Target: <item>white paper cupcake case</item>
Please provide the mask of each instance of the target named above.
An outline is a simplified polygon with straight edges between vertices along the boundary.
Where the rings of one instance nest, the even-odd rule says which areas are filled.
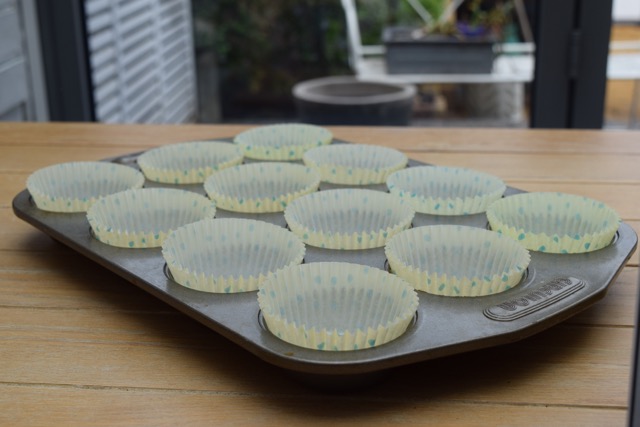
[[[284,215],[289,228],[307,244],[322,248],[352,250],[373,248],[384,246],[388,239],[410,226],[415,213],[409,205],[389,194],[378,191],[362,189],[339,189],[318,192],[304,196],[293,201],[285,210]]]
[[[382,345],[395,339],[403,334],[412,320],[418,305],[418,296],[408,283],[396,276],[375,268],[354,264],[334,262],[330,263],[313,263],[290,267],[269,276],[258,291],[258,302],[268,328],[278,338],[295,345],[316,350],[335,351],[361,350]]]
[[[126,248],[142,248],[159,247],[170,232],[178,227],[207,218],[213,218],[216,211],[214,203],[205,197],[196,193],[177,189],[147,188],[125,191],[101,198],[88,210],[87,217],[94,235],[101,242],[114,246]]]
[[[163,256],[174,280],[181,285],[195,290],[214,293],[237,293],[257,290],[259,285],[270,274],[288,266],[301,264],[305,251],[304,244],[292,233],[281,227],[261,221],[242,219],[216,219],[201,221],[181,227],[169,235],[162,247]]]
[[[505,291],[519,284],[530,261],[530,256],[528,251],[511,238],[486,230],[472,227],[452,225],[422,226],[405,231],[392,238],[385,247],[385,253],[392,271],[403,278],[418,290],[432,294],[457,297],[490,295]]]
[[[322,181],[339,184],[360,185],[379,184],[384,183],[390,174],[405,167],[408,161],[407,157],[399,151],[391,148],[362,144],[336,144],[318,147],[308,150],[303,156],[303,160],[306,165],[316,170],[320,173]]]
[[[139,156],[137,161],[147,179],[160,183],[181,184],[203,183],[207,177],[219,170],[242,163],[243,155],[238,146],[227,142],[217,141],[193,141],[168,145],[149,150]]]
[[[130,167],[107,162],[87,162],[72,162],[53,165],[36,171],[27,178],[27,188],[38,208],[42,210],[56,212],[85,212],[100,197],[129,189],[142,187],[144,183],[144,177],[142,173]]]
[[[419,166],[398,171],[390,175],[387,180],[387,186],[391,193],[410,203],[417,212],[435,215],[466,215],[484,212],[492,202],[501,198],[506,189],[506,185],[501,179],[485,173],[463,168],[439,166]]]
[[[311,148],[332,143],[333,135],[328,129],[318,126],[306,124],[276,124],[253,128],[240,133],[234,138],[234,142],[241,147],[246,157],[261,160],[278,160],[283,161],[300,160],[305,152]]]
[[[529,250],[552,253],[566,254],[591,252],[609,246],[620,224],[620,217],[615,211],[603,203],[586,197],[561,193],[537,193],[533,192],[509,196],[492,204],[487,212],[487,217],[493,230],[515,239]]]
[[[219,172],[211,176],[205,181],[204,188],[210,198],[216,202],[216,206],[222,209],[238,212],[253,213],[282,212],[293,199],[317,190],[320,182],[320,177],[315,171],[302,165],[279,162],[271,163],[253,163],[232,167]]]

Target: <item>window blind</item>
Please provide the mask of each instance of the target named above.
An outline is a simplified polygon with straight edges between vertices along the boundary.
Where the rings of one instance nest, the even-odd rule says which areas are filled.
[[[196,85],[190,4],[190,0],[85,0],[89,51],[96,117],[98,121],[116,123],[181,123],[195,120],[197,111]]]

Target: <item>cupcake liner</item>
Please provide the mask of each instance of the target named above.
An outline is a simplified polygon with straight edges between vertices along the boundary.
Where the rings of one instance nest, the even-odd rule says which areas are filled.
[[[338,184],[359,185],[383,184],[390,174],[405,167],[408,161],[407,157],[400,151],[390,148],[372,145],[358,144],[338,144],[326,146],[316,147],[304,153],[303,158],[304,163],[320,173],[322,181]]]
[[[333,134],[327,129],[319,126],[304,124],[276,124],[253,128],[240,133],[235,137],[234,142],[241,147],[246,157],[261,160],[276,160],[285,161],[301,159],[305,151],[311,148],[332,143]]]
[[[460,297],[467,296],[475,297],[499,293],[518,285],[530,261],[529,252],[514,240],[505,236],[483,229],[473,227],[453,225],[422,226],[405,231],[392,238],[385,247],[385,253],[392,271],[400,277],[406,280],[418,290],[437,295]]]
[[[160,183],[181,184],[203,183],[207,177],[219,170],[242,163],[243,157],[242,151],[235,145],[227,142],[217,141],[194,141],[173,144],[152,149],[140,155],[137,162],[147,179]]]
[[[387,186],[391,193],[409,202],[417,212],[435,215],[465,215],[485,212],[488,206],[497,199],[501,198],[506,189],[504,182],[497,177],[484,173],[464,168],[433,166],[421,166],[410,168],[393,173],[387,178]]]
[[[303,261],[305,250],[304,244],[292,233],[281,227],[261,221],[242,219],[209,219],[187,225],[178,229],[169,235],[162,246],[162,254],[175,281],[183,286],[196,290],[215,293],[233,293],[257,290],[260,283],[270,274],[288,266],[299,264]]]
[[[38,208],[42,210],[54,212],[85,212],[100,197],[130,189],[143,187],[144,177],[142,173],[130,167],[107,162],[70,162],[49,166],[36,171],[27,178],[27,188]]]
[[[213,202],[201,195],[184,190],[155,188],[151,189],[144,188],[125,191],[101,198],[88,210],[87,217],[94,235],[99,241],[112,246],[127,248],[142,248],[159,247],[170,232],[178,227],[207,218],[213,218],[216,210]]]
[[[418,296],[408,283],[396,276],[375,268],[347,263],[331,262],[305,264],[284,269],[268,277],[258,291],[258,302],[268,328],[278,338],[295,345],[316,350],[335,351],[359,350],[379,346],[395,339],[403,334],[414,317],[418,304]]]
[[[513,238],[528,249],[535,251],[566,254],[591,252],[609,246],[620,224],[620,217],[615,211],[603,203],[586,197],[561,193],[523,193],[507,197],[492,204],[486,213],[492,230]]]
[[[207,193],[220,209],[238,212],[253,213],[282,212],[293,199],[317,190],[320,182],[320,177],[316,172],[304,166],[295,164],[275,162],[276,163],[253,163],[232,167],[219,172],[211,176],[205,181],[204,188]]]
[[[322,248],[351,250],[372,248],[384,246],[386,241],[394,235],[410,226],[414,215],[413,209],[406,203],[386,193],[372,190],[358,189],[339,189],[318,192],[304,196],[293,201],[286,209],[284,215],[289,228],[307,244]]]

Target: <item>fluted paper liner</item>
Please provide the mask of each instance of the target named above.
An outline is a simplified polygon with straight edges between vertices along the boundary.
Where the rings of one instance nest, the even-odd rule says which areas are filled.
[[[382,345],[401,336],[412,321],[418,305],[418,297],[415,291],[403,280],[382,270],[361,265],[335,262],[327,263],[322,262],[301,265],[284,269],[268,277],[258,291],[258,302],[268,328],[278,338],[295,345],[316,350],[335,351],[361,350]]]
[[[489,295],[505,291],[519,284],[530,261],[530,253],[513,239],[488,230],[466,226],[450,225],[439,225],[418,227],[402,232],[390,240],[384,249],[392,272],[404,279],[418,290],[432,294],[457,297],[471,297]]]
[[[142,248],[159,247],[170,232],[181,226],[207,218],[213,218],[216,212],[214,203],[204,196],[188,191],[173,189],[154,188],[150,189],[144,188],[125,191],[101,198],[88,210],[87,217],[94,235],[101,242],[114,246],[126,248]]]
[[[219,170],[242,163],[243,155],[239,147],[231,143],[219,141],[193,141],[173,144],[152,149],[140,155],[137,161],[147,179],[160,183],[181,184],[203,183],[207,177]]]
[[[378,191],[362,189],[339,189],[318,192],[304,196],[293,201],[286,209],[284,215],[289,228],[307,244],[322,248],[351,250],[372,248],[384,246],[387,240],[399,232],[409,227],[414,216],[414,211],[409,205],[389,194]]]
[[[590,252],[606,247],[611,243],[619,226],[620,217],[613,209],[599,201],[580,196],[561,193],[531,193],[519,194],[507,197],[492,204],[486,214],[493,230],[516,239],[527,249],[535,251],[566,254]]]
[[[283,161],[300,160],[305,152],[311,148],[332,143],[333,135],[328,129],[318,126],[307,124],[275,124],[253,128],[240,133],[234,138],[234,142],[241,147],[246,157],[261,160],[278,160]]]
[[[391,148],[362,144],[333,144],[333,145],[317,147],[309,150],[303,156],[303,160],[306,165],[316,170],[320,173],[322,181],[339,184],[358,185],[383,184],[390,174],[405,167],[408,161],[407,157],[399,151]]]
[[[294,199],[317,190],[320,182],[320,177],[315,171],[302,165],[279,162],[272,163],[253,163],[232,167],[221,171],[209,177],[205,182],[205,190],[211,199],[215,201],[218,208],[231,211],[253,213],[280,212]]]
[[[410,203],[417,212],[438,215],[465,215],[485,212],[490,204],[501,197],[506,190],[506,186],[502,180],[494,176],[469,169],[440,166],[419,166],[398,171],[388,176],[387,185],[391,193]]]
[[[259,285],[270,274],[288,266],[301,264],[305,251],[304,244],[291,232],[281,227],[261,221],[242,219],[216,219],[201,221],[181,227],[169,235],[162,246],[162,253],[174,280],[183,286],[200,291],[216,293],[237,293],[257,290]]]
[[[38,170],[31,174],[27,180],[27,188],[38,208],[42,210],[56,212],[85,212],[100,197],[129,189],[142,187],[144,183],[144,175],[132,167],[106,162],[90,162],[71,162],[52,165]]]

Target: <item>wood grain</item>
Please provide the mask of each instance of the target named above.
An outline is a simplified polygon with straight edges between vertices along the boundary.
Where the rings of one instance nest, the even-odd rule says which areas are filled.
[[[350,396],[312,395],[304,393],[273,396],[268,394],[197,392],[186,393],[172,390],[152,390],[133,388],[101,388],[58,385],[0,385],[0,406],[7,409],[0,413],[0,422],[6,425],[125,426],[223,425],[230,426],[260,425],[277,427],[288,425],[322,426],[326,425],[341,426],[365,425],[370,426],[407,425],[454,427],[463,425],[520,426],[531,425],[593,427],[624,425],[626,418],[624,409],[580,407],[567,407],[560,405],[526,406],[515,404],[489,404],[461,401],[451,401],[445,398],[423,399],[395,399],[387,401]],[[95,402],[110,402],[98,406]]]
[[[381,381],[368,388],[336,394],[308,388],[282,370],[267,363],[16,218],[11,209],[11,200],[24,186],[29,173],[52,163],[75,160],[97,160],[179,141],[230,137],[249,127],[242,125],[208,126],[149,126],[41,123],[0,123],[0,370],[0,425],[323,425],[539,425],[614,426],[626,423],[638,282],[638,256],[636,252],[603,299],[558,326],[511,344],[397,368]],[[500,175],[509,185],[529,191],[560,191],[592,197],[611,205],[637,233],[640,229],[640,170],[636,166],[640,157],[640,132],[498,129],[435,129],[332,127],[335,137],[355,142],[391,146],[405,151],[409,157],[435,164],[464,166]]]

